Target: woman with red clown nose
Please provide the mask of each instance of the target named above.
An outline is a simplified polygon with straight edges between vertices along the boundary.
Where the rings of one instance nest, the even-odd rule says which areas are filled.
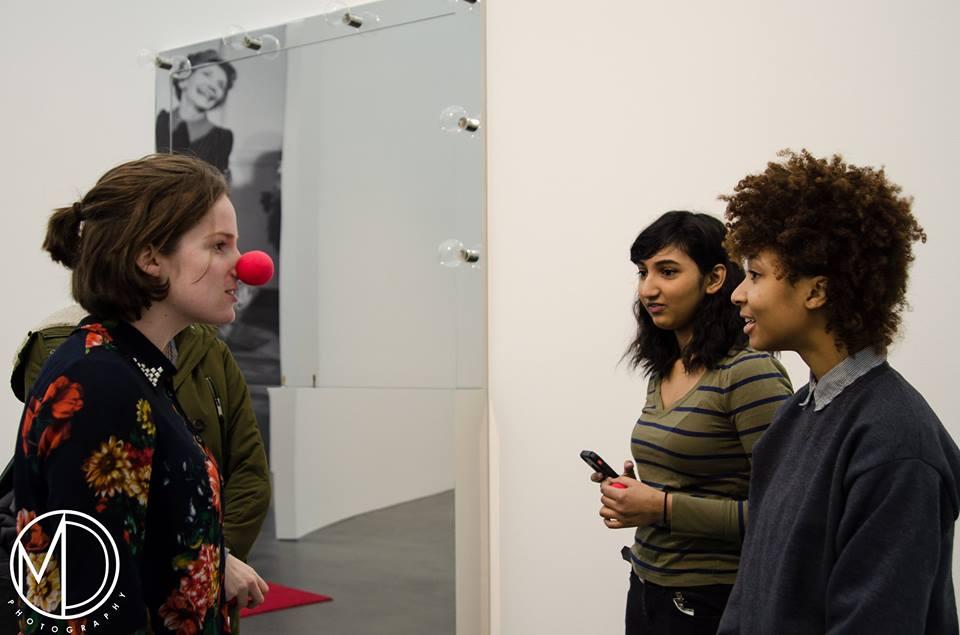
[[[237,223],[221,173],[201,160],[175,155],[154,155],[113,168],[77,204],[58,210],[51,218],[44,246],[54,259],[73,269],[73,295],[88,315],[56,349],[31,382],[24,379],[26,405],[15,456],[15,494],[21,522],[34,557],[47,557],[56,565],[59,551],[52,548],[56,524],[29,524],[52,510],[73,510],[99,521],[119,550],[117,586],[105,606],[117,605],[108,622],[100,620],[100,632],[229,632],[228,599],[241,595],[247,605],[259,603],[268,588],[255,572],[225,549],[225,507],[229,507],[231,480],[252,483],[250,476],[262,471],[265,510],[270,496],[261,442],[254,423],[255,452],[261,459],[243,467],[228,451],[239,421],[230,409],[224,410],[213,381],[204,387],[213,397],[220,419],[212,425],[196,425],[179,398],[200,386],[180,374],[177,341],[200,324],[222,325],[233,320],[238,278]],[[25,585],[23,626],[47,622],[97,592],[105,565],[94,549],[70,551],[67,595],[55,584]],[[259,509],[252,516],[253,538],[263,518]],[[214,436],[224,465],[204,440]],[[67,616],[91,625],[93,614]],[[249,395],[241,389],[244,404],[238,411],[249,410]]]
[[[239,632],[240,608],[258,606],[263,600],[263,581],[246,562],[269,508],[271,486],[266,456],[250,393],[241,370],[228,347],[218,336],[216,327],[193,323],[176,336],[165,353],[177,368],[174,384],[177,397],[187,416],[211,451],[222,471],[224,480],[222,496],[225,503],[224,538],[226,552],[225,582],[230,608],[231,628],[234,633]],[[47,317],[30,332],[18,352],[11,380],[14,393],[22,403],[46,360],[67,339],[87,313],[81,306],[74,304]],[[241,256],[236,265],[238,279],[249,286],[266,284],[272,278],[274,267],[268,254],[252,250]],[[0,482],[0,491],[12,490],[12,460]],[[0,569],[0,584],[8,582],[9,594],[0,597],[4,602],[14,594],[4,569]],[[0,561],[7,554],[0,547]],[[7,513],[6,508],[0,508],[0,517]],[[8,518],[12,527],[14,513]]]

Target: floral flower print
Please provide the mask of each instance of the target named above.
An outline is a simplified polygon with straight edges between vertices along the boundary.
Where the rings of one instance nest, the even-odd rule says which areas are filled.
[[[29,453],[30,447],[29,438],[35,422],[42,421],[46,424],[41,433],[37,446],[37,454],[43,458],[70,437],[70,419],[83,408],[83,387],[65,376],[60,376],[50,383],[42,399],[38,401],[35,397],[31,397],[24,413],[21,435],[24,453]]]
[[[60,603],[61,597],[60,590],[60,577],[58,564],[55,558],[51,557],[44,574],[39,581],[32,575],[28,575],[28,587],[26,599],[34,606],[48,612],[53,611]],[[30,553],[29,557],[36,571],[40,571],[47,556],[46,552]]]
[[[49,386],[42,401],[44,405],[50,404],[52,417],[56,420],[61,421],[68,420],[83,407],[83,390],[80,384],[69,380],[66,376],[59,376]]]
[[[200,627],[197,621],[197,611],[190,601],[178,590],[173,592],[167,600],[160,608],[158,612],[164,622],[164,627],[178,635],[197,635],[200,631]]]
[[[70,437],[70,423],[55,422],[44,429],[41,435],[38,445],[37,452],[40,458],[44,458],[53,450],[60,445]]]
[[[142,430],[149,436],[156,436],[156,428],[152,418],[152,410],[149,402],[144,399],[140,399],[137,404],[137,420],[141,425]]]
[[[31,522],[37,517],[36,512],[31,510],[21,509],[17,512],[16,523],[16,527],[18,534]]]
[[[202,615],[209,608],[216,605],[220,589],[219,571],[220,567],[220,549],[211,544],[203,544],[200,549],[197,560],[190,563],[187,567],[187,575],[181,578],[180,589]]]
[[[83,325],[81,329],[86,331],[85,346],[85,352],[89,353],[90,349],[107,344],[112,343],[112,338],[108,330],[101,324],[97,323]]]
[[[222,516],[221,499],[221,480],[218,466],[215,459],[208,448],[204,448],[206,455],[206,468],[207,474],[210,484],[212,495],[212,504],[218,516]]]
[[[48,547],[50,540],[40,523],[36,523],[31,526],[25,544],[21,541],[25,550],[31,553],[41,552]],[[18,534],[36,518],[36,512],[27,510],[19,510],[17,514],[16,527]]]
[[[173,591],[158,612],[164,619],[165,628],[176,631],[179,635],[190,635],[198,633],[204,622],[204,616],[210,607],[216,607],[220,594],[220,549],[213,545],[203,544],[200,548],[197,559],[184,562],[181,557],[175,560],[175,567],[187,573],[180,580],[180,587]]]
[[[146,505],[152,471],[153,448],[138,449],[126,443],[125,452],[131,464],[129,475],[129,479],[124,483],[123,492],[129,496],[136,498],[141,505]]]
[[[83,469],[88,484],[99,497],[111,497],[127,488],[129,481],[132,477],[132,464],[125,443],[112,435],[83,463]]]

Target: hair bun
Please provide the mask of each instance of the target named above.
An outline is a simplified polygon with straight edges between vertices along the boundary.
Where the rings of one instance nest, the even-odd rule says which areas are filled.
[[[83,217],[83,204],[78,200],[70,206],[57,209],[49,219],[43,248],[50,253],[52,259],[72,269],[77,260]]]

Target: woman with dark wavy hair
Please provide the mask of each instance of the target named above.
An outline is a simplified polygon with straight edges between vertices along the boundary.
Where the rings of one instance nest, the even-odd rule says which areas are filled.
[[[747,497],[753,446],[770,423],[778,406],[793,392],[784,369],[772,355],[748,349],[737,309],[730,302],[730,295],[744,277],[743,270],[728,257],[723,247],[725,231],[720,219],[705,214],[671,210],[641,232],[631,247],[630,259],[638,267],[639,283],[634,309],[638,334],[624,357],[650,377],[644,408],[633,429],[631,448],[634,461],[626,461],[623,476],[601,482],[601,515],[609,529],[636,528],[634,546],[623,554],[632,563],[626,613],[627,634],[715,634],[738,569],[741,542],[747,522]]]

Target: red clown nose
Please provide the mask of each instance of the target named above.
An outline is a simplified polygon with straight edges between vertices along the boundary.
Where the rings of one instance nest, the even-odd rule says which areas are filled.
[[[270,281],[274,273],[274,264],[271,258],[267,253],[257,250],[249,251],[242,255],[236,264],[237,275],[240,281],[247,285],[254,286],[260,286]]]

